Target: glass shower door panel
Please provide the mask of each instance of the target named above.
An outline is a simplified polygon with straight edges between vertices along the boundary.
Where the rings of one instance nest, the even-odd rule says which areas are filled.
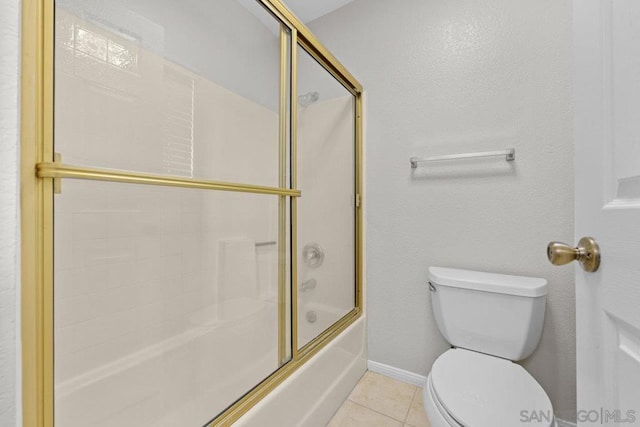
[[[297,128],[298,186],[302,191],[302,196],[298,201],[298,235],[298,346],[302,347],[352,310],[355,305],[355,145],[355,105],[353,96],[302,48],[298,47]]]
[[[279,324],[279,250],[286,251],[287,243],[279,240],[279,232],[289,225],[279,215],[278,196],[171,188],[117,183],[64,180],[61,194],[55,195],[54,280],[55,421],[58,427],[196,426],[205,424],[281,366],[278,341],[286,347],[291,345]]]
[[[279,185],[278,163],[280,106],[280,23],[255,1],[226,0],[210,1],[189,0],[173,1],[139,0],[98,1],[90,0],[55,0],[55,151],[61,153],[63,162],[68,164],[270,186]]]

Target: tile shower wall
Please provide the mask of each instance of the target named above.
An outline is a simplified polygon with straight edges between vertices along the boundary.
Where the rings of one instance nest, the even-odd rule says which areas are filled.
[[[62,195],[56,196],[55,211],[55,289],[56,381],[60,383],[97,368],[183,331],[187,326],[187,316],[199,307],[202,299],[201,273],[200,204],[199,196],[196,192],[77,181],[65,183]]]
[[[300,256],[298,261],[299,281],[316,280],[316,287],[298,292],[300,306],[298,311],[301,337],[299,341],[302,346],[354,308],[355,294],[353,283],[355,276],[354,234],[355,230],[354,189],[354,145],[354,104],[352,96],[338,92],[334,97],[327,97],[298,110],[298,134],[299,186],[303,193],[298,210],[299,227],[298,236]],[[326,255],[323,264],[318,267],[309,267],[302,258],[302,248],[310,242],[318,243]],[[308,322],[307,312],[316,312],[317,320]],[[319,95],[325,97],[326,91]]]
[[[218,192],[215,197],[191,190],[65,180],[62,194],[55,199],[55,292],[56,382],[63,385],[134,353],[175,336],[194,326],[189,320],[193,313],[216,302],[220,240],[243,238],[256,242],[277,240],[277,197],[246,197]],[[63,11],[57,11],[56,108],[56,149],[67,163],[127,169],[184,176],[203,176],[250,183],[271,184],[277,177],[277,115],[272,110],[240,96],[98,26]],[[257,248],[259,277],[254,296],[275,298],[277,246]],[[253,162],[244,157],[251,150]]]

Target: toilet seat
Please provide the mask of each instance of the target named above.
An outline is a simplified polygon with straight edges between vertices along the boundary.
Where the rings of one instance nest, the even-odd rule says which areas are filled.
[[[453,349],[446,352],[435,361],[430,376],[430,388],[439,410],[453,419],[457,425],[473,427],[512,427],[516,425],[523,425],[539,427],[555,426],[551,402],[541,386],[520,366],[508,360],[464,349]]]
[[[441,404],[435,394],[431,379],[431,375],[429,375],[425,384],[423,392],[423,402],[425,411],[428,415],[431,427],[464,427],[454,419],[451,416]]]

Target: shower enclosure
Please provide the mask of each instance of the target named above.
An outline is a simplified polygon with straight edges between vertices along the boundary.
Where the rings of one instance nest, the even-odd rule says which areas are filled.
[[[24,116],[37,123],[34,133],[25,135],[24,172],[33,197],[27,202],[24,269],[33,284],[25,293],[25,406],[33,409],[34,419],[24,418],[27,426],[134,426],[219,425],[232,423],[361,315],[361,86],[278,0],[161,1],[141,0],[27,0],[25,22],[33,24],[35,36],[26,42],[25,60],[38,77]]]

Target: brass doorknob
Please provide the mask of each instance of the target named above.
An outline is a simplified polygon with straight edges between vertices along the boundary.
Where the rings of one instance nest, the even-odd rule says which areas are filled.
[[[593,238],[589,237],[583,237],[579,242],[577,247],[573,247],[561,242],[550,242],[547,248],[547,255],[550,262],[555,265],[564,265],[574,261],[578,261],[586,272],[594,272],[598,270],[600,263],[600,250],[599,246]]]

